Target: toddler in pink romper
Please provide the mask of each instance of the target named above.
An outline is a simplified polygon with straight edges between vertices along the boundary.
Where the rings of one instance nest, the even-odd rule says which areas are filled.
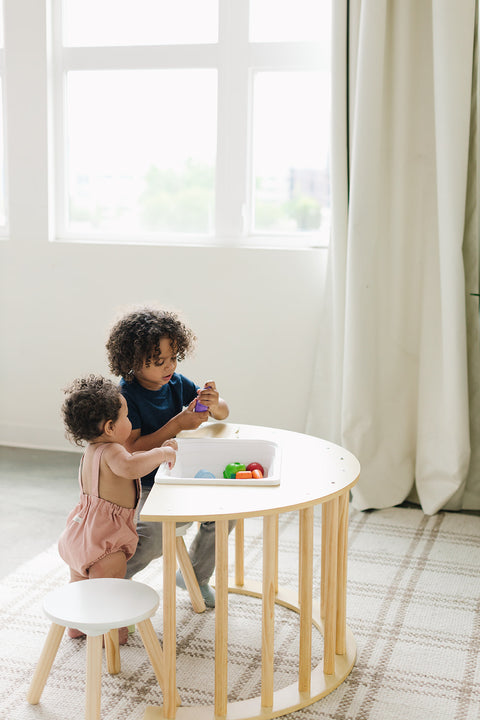
[[[124,553],[127,560],[134,555],[138,540],[136,525],[141,489],[140,480],[136,479],[137,501],[134,508],[123,507],[99,497],[100,462],[102,454],[109,443],[101,443],[95,450],[92,463],[91,494],[83,493],[82,476],[83,457],[79,467],[80,501],[68,516],[66,527],[59,539],[58,548],[62,559],[75,571],[88,579],[88,570],[92,565],[108,555],[120,551]]]
[[[136,524],[141,488],[140,477],[167,461],[172,468],[176,458],[176,445],[173,440],[151,450],[132,453],[125,447],[132,430],[126,401],[113,382],[101,376],[91,375],[74,380],[65,391],[67,396],[62,407],[65,425],[70,438],[78,445],[88,443],[80,465],[79,478],[81,494],[79,503],[70,514],[58,545],[60,555],[70,567],[70,582],[102,577],[125,578],[127,561],[136,551],[138,539]],[[119,641],[122,645],[128,639],[128,628],[119,628]],[[68,628],[68,635],[73,638],[83,636],[82,632],[74,628]],[[87,470],[82,478],[83,467]]]

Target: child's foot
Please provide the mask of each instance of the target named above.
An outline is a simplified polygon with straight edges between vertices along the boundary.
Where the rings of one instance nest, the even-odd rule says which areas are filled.
[[[119,631],[119,645],[124,645],[127,643],[129,634],[129,628],[127,627],[120,627],[118,633]]]
[[[67,633],[68,637],[75,639],[82,638],[86,637],[85,633],[76,629],[72,628],[67,628]]]
[[[213,608],[215,607],[215,594],[213,590],[208,583],[199,586],[200,590],[205,603],[206,607]],[[186,591],[186,585],[182,574],[179,569],[176,574],[176,586]]]
[[[213,608],[215,607],[215,592],[208,583],[203,585],[199,585],[201,593],[205,603],[206,607]]]
[[[124,645],[128,642],[129,629],[128,627],[120,627],[119,630],[119,645]],[[76,629],[68,628],[67,633],[69,637],[75,639],[82,638],[86,637],[85,633]]]

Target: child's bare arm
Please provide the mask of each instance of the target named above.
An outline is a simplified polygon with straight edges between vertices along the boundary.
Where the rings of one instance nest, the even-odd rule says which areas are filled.
[[[142,452],[136,452],[132,454],[124,447],[117,443],[113,443],[104,451],[104,458],[113,473],[121,477],[132,479],[144,476],[156,468],[164,462],[168,462],[173,468],[176,458],[176,451],[170,446],[162,447],[158,447]]]
[[[142,435],[139,428],[133,430],[125,444],[128,451],[132,452],[146,451],[160,446],[168,440],[174,438],[177,434],[183,430],[194,429],[198,428],[200,424],[208,419],[208,412],[200,413],[194,413],[195,399],[189,406],[153,433]]]
[[[208,381],[205,388],[199,391],[198,398],[194,400],[184,409],[156,431],[143,436],[139,428],[132,431],[126,443],[127,449],[131,452],[144,451],[159,447],[167,440],[173,438],[183,430],[192,430],[196,429],[211,416],[217,420],[223,420],[228,417],[229,411],[228,405],[219,395],[214,381]],[[197,399],[209,408],[207,412],[194,412]]]

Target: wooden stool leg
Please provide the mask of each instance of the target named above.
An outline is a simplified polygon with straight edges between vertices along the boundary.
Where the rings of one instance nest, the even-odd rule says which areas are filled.
[[[238,586],[244,586],[244,519],[238,519],[235,528],[235,584]]]
[[[225,718],[227,713],[228,677],[228,520],[219,518],[216,522],[215,532],[216,560],[215,583],[216,601],[215,606],[215,698],[214,702],[216,718]]]
[[[119,642],[119,633],[118,629],[113,629],[104,634],[105,651],[106,655],[107,667],[109,674],[118,674],[121,670],[121,666]]]
[[[206,608],[192,564],[186,548],[183,536],[176,536],[176,552],[177,558],[185,583],[187,590],[189,593],[192,605],[195,612],[200,613],[204,612]]]
[[[137,627],[146,650],[156,677],[163,693],[164,689],[164,660],[160,642],[156,634],[150,619],[147,619],[138,623]],[[177,689],[176,694],[176,704],[181,706],[181,700]]]
[[[27,697],[29,703],[34,705],[38,703],[42,694],[47,679],[58,650],[58,648],[64,633],[65,627],[52,622],[47,636],[30,685]]]
[[[86,682],[86,711],[85,716],[86,720],[100,720],[101,700],[101,677],[102,655],[102,635],[96,636],[87,636],[87,659]]]

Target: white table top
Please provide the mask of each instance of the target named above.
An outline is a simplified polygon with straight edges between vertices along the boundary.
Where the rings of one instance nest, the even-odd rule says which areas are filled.
[[[206,485],[154,484],[140,516],[143,521],[165,521],[213,520],[217,518],[238,518],[263,515],[297,509],[322,502],[352,487],[357,482],[360,471],[360,465],[356,457],[341,447],[330,442],[308,435],[266,427],[218,422],[208,422],[195,431],[183,432],[179,437],[200,437],[253,438],[270,440],[279,444],[282,450],[281,465],[281,481],[279,486],[240,487],[221,485]]]

